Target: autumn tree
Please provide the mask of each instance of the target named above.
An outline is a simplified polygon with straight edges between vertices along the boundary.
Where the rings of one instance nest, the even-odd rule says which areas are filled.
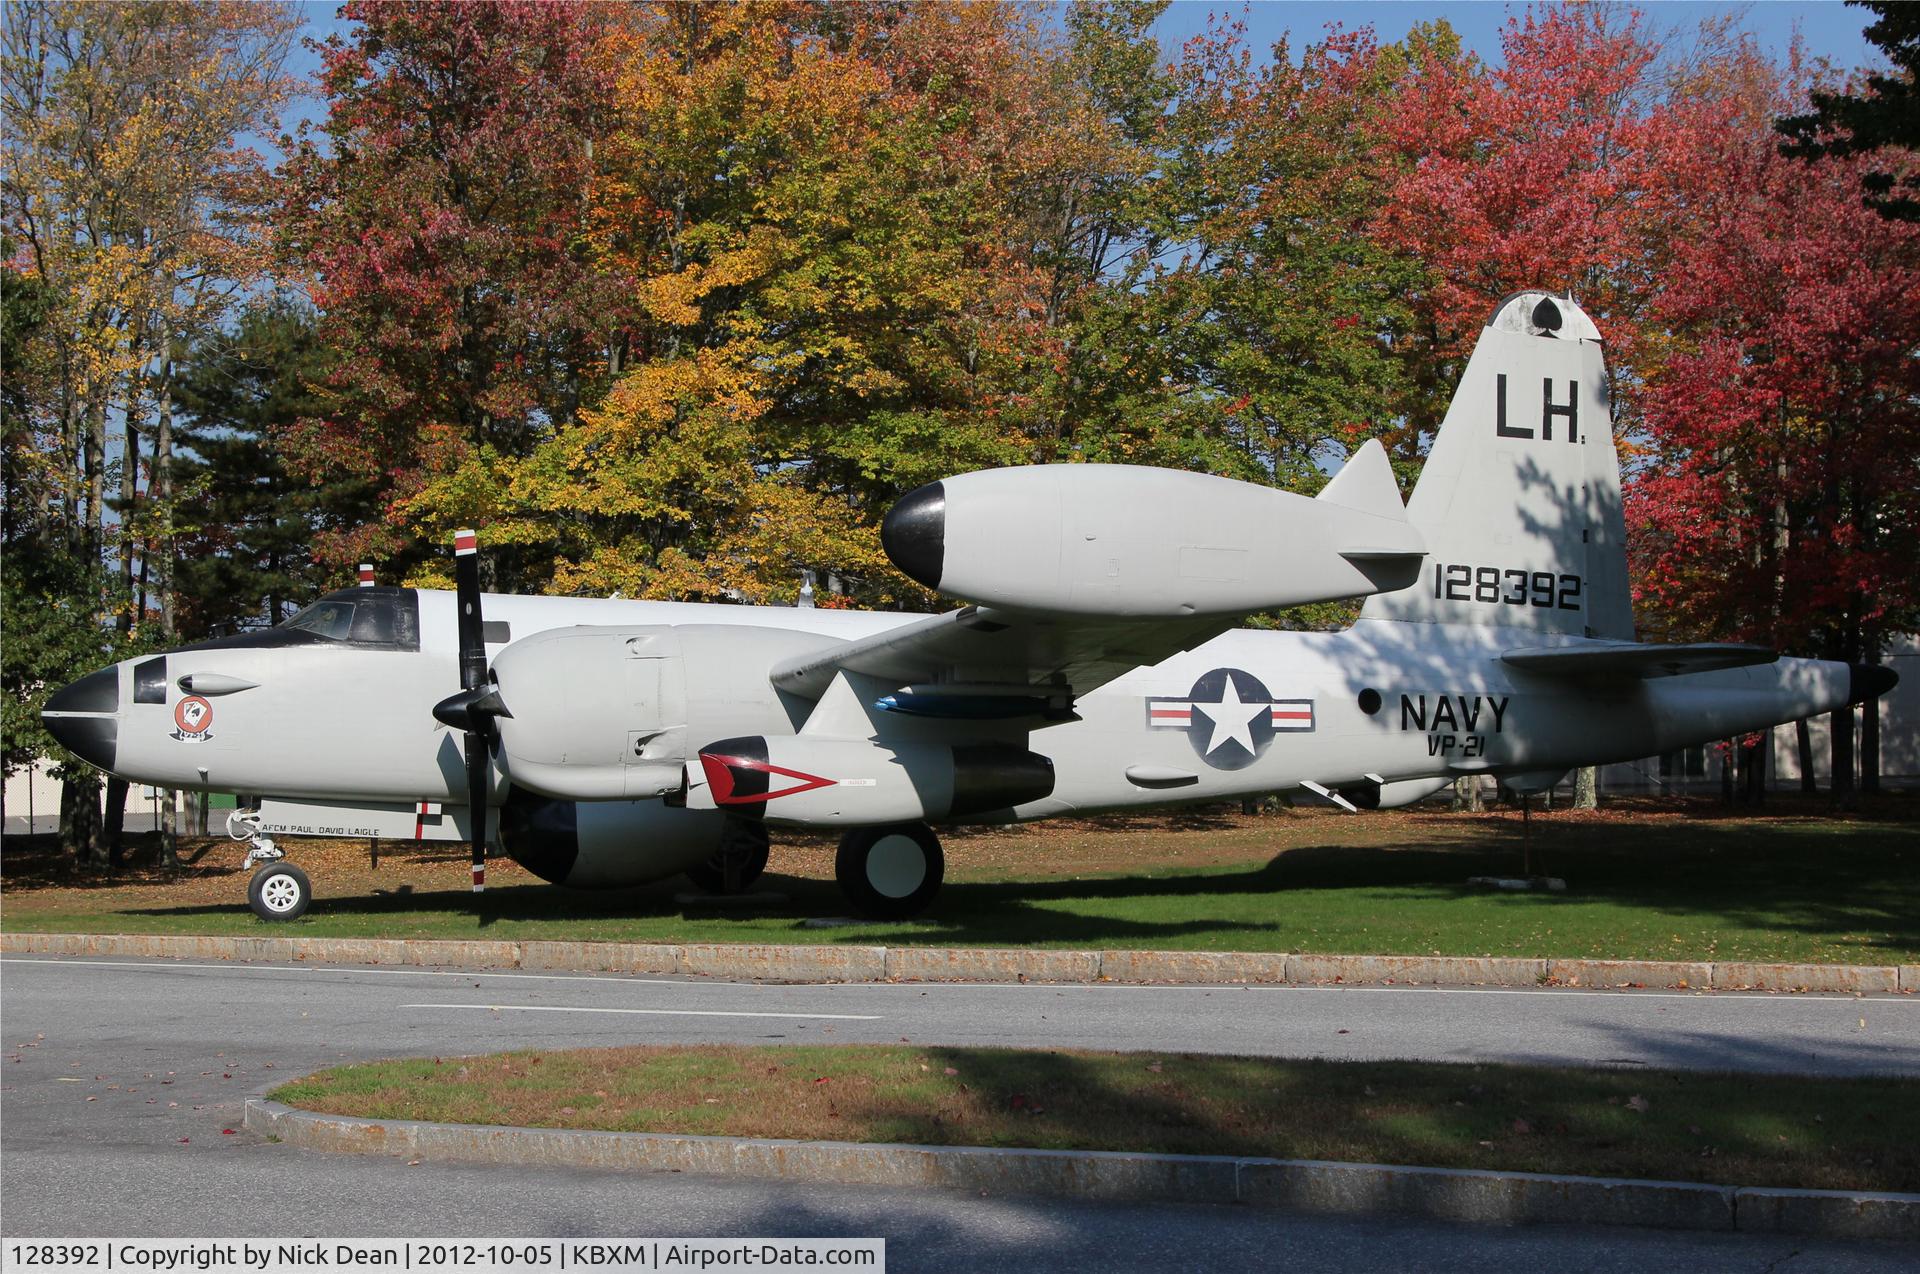
[[[1690,105],[1667,174],[1673,252],[1653,310],[1675,351],[1649,382],[1645,422],[1649,452],[1633,478],[1631,508],[1639,598],[1667,634],[1678,638],[1733,637],[1845,662],[1876,661],[1886,637],[1920,624],[1920,315],[1920,226],[1875,215],[1857,197],[1869,160],[1835,155],[1805,165],[1780,156],[1770,125],[1788,100],[1789,85],[1775,72],[1728,77],[1755,88]],[[1835,795],[1848,800],[1854,772],[1852,709],[1843,707],[1831,716]],[[1872,784],[1878,763],[1869,755],[1862,770]]]
[[[1394,426],[1404,397],[1391,336],[1408,322],[1402,297],[1416,289],[1419,262],[1366,233],[1390,169],[1379,144],[1403,51],[1379,49],[1363,34],[1337,34],[1294,55],[1283,42],[1266,64],[1254,64],[1237,25],[1227,24],[1189,42],[1169,74],[1175,97],[1152,138],[1158,159],[1138,201],[1143,213],[1131,235],[1132,251],[1088,311],[1075,343],[1087,392],[1077,441],[1088,458],[1139,460],[1196,467],[1312,492],[1325,480],[1321,465]]]
[[[177,340],[214,324],[233,293],[251,282],[262,260],[252,207],[266,186],[260,158],[239,140],[270,123],[288,88],[280,67],[297,21],[290,6],[221,0],[150,0],[129,4],[17,3],[8,5],[0,64],[0,109],[4,109],[6,169],[0,184],[0,215],[12,252],[9,277],[40,285],[46,305],[23,354],[39,371],[25,413],[43,434],[61,472],[36,488],[50,502],[37,524],[61,529],[66,543],[44,547],[72,565],[59,572],[91,589],[110,557],[117,559],[117,587],[100,587],[78,607],[101,625],[98,656],[155,640],[170,621],[170,446],[165,364]],[[75,771],[64,803],[80,811],[71,842],[95,862],[103,852],[86,809],[98,807],[94,778]],[[158,599],[158,633],[140,631],[147,614],[141,590]],[[34,611],[22,596],[8,595],[8,614],[16,619]],[[151,485],[142,488],[142,453],[152,441]],[[108,434],[116,418],[122,427],[118,447]]]
[[[287,166],[278,226],[288,270],[308,284],[321,316],[321,339],[335,354],[318,410],[278,437],[297,471],[319,479],[358,479],[379,495],[383,515],[363,526],[333,528],[315,546],[327,561],[344,564],[368,558],[418,565],[430,540],[458,524],[490,524],[489,570],[500,588],[543,583],[551,554],[514,552],[499,515],[504,468],[598,397],[610,353],[624,344],[632,293],[592,266],[586,242],[596,138],[612,106],[613,82],[597,46],[615,7],[584,0],[509,0],[484,4],[386,4],[355,0],[340,10],[356,26],[321,46],[327,118],[301,140]]]
[[[925,480],[1029,457],[1040,411],[1032,386],[1048,354],[1047,272],[1035,259],[1033,226],[1021,214],[1063,124],[1052,110],[1055,54],[1034,17],[1006,6],[862,8],[816,4],[672,5],[646,7],[605,42],[618,87],[616,124],[598,147],[591,245],[642,305],[616,363],[620,377],[603,402],[556,428],[507,483],[517,512],[507,538],[563,527],[555,569],[560,588],[654,596],[792,598],[806,568],[833,574],[844,590],[870,601],[924,597],[885,567],[874,528],[891,497]]]

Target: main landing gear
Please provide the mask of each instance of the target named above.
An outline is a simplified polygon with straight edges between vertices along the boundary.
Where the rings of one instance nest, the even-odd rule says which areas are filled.
[[[249,908],[263,921],[291,921],[305,914],[312,900],[311,882],[305,872],[285,860],[285,852],[277,847],[272,839],[261,831],[258,811],[236,809],[227,819],[227,832],[232,839],[251,842],[242,870],[254,870],[248,889]]]
[[[944,855],[937,837],[928,826],[918,823],[903,823],[851,829],[841,839],[836,862],[836,879],[855,910],[869,918],[885,920],[907,919],[925,910],[940,889],[944,874]]]

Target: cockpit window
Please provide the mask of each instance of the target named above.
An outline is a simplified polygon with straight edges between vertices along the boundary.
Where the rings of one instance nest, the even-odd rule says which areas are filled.
[[[292,629],[308,631],[333,640],[347,640],[351,634],[355,607],[347,602],[321,601],[308,606],[287,621],[285,626]]]
[[[282,624],[282,628],[352,645],[380,649],[418,651],[419,642],[417,595],[410,589],[380,587],[338,590],[305,608]]]

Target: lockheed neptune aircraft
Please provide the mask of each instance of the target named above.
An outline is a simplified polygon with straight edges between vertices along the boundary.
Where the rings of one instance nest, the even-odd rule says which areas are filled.
[[[1534,290],[1504,300],[1482,332],[1410,501],[1404,507],[1379,442],[1363,445],[1316,498],[1194,473],[1111,465],[1052,465],[966,473],[910,492],[885,517],[882,544],[906,575],[965,605],[937,615],[480,594],[473,534],[457,537],[457,592],[372,586],[332,593],[277,627],[115,664],[58,691],[43,716],[63,745],[104,771],[159,786],[265,794],[243,825],[258,832],[395,834],[470,840],[476,890],[491,843],[546,880],[577,887],[620,887],[686,872],[714,887],[741,888],[767,861],[767,827],[843,827],[836,874],[853,907],[872,917],[907,917],[925,908],[941,886],[944,861],[932,824],[1019,821],[1117,808],[1309,789],[1352,809],[1404,806],[1467,774],[1490,774],[1521,793],[1549,787],[1571,767],[1638,758],[1808,716],[1875,695],[1895,680],[1887,669],[1788,658],[1748,645],[1636,645],[1627,586],[1619,482],[1600,332],[1574,302]],[[1342,633],[1237,630],[1245,615],[1311,602],[1366,597],[1360,620]],[[309,882],[261,836],[250,900],[265,918],[291,918],[307,907]]]

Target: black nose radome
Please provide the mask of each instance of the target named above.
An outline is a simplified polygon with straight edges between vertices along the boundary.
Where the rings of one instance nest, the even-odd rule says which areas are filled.
[[[117,720],[108,716],[64,716],[44,715],[43,721],[48,731],[62,747],[89,764],[105,771],[111,771],[115,766],[117,738]]]
[[[119,687],[119,669],[116,665],[91,673],[55,692],[44,705],[42,713],[114,713],[118,710]]]
[[[1890,690],[1898,683],[1899,677],[1892,669],[1882,665],[1849,664],[1850,679],[1849,704],[1859,704],[1877,698]]]
[[[937,482],[919,488],[902,497],[886,515],[881,528],[882,544],[889,557],[905,574],[929,588],[938,590],[944,567],[945,497],[943,483]]]
[[[116,713],[119,705],[119,668],[115,666],[95,671],[62,688],[49,697],[42,710],[42,722],[60,745],[87,763],[103,770],[112,770],[116,757],[117,731]]]

